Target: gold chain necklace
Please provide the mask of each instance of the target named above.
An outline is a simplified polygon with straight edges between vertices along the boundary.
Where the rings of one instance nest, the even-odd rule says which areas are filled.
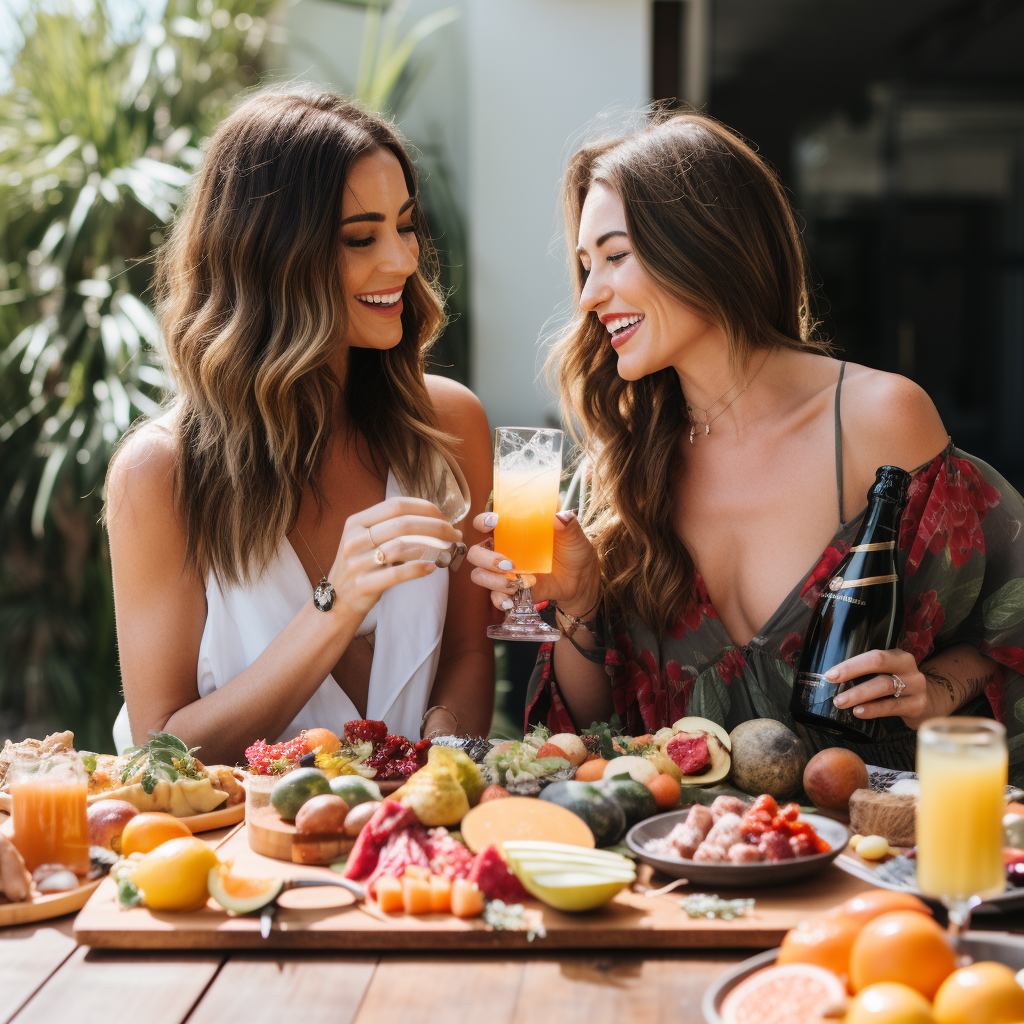
[[[708,424],[708,412],[724,399],[737,384],[739,379],[738,376],[722,395],[705,409],[702,409],[706,429],[706,433],[709,433]],[[692,406],[687,401],[687,411],[692,421],[693,418],[692,414],[693,412]],[[691,444],[693,440],[693,427],[691,427]]]
[[[313,593],[313,603],[318,610],[326,612],[330,611],[336,598],[336,592],[323,570],[297,525],[295,529],[321,574],[321,578]]]
[[[705,434],[710,435],[710,425],[720,416],[746,391],[756,378],[760,371],[762,369],[771,353],[771,351],[766,355],[755,373],[748,381],[744,388],[719,411],[715,416],[708,421],[705,409]],[[692,421],[692,407],[687,402],[687,409],[691,419],[691,427],[689,435],[689,440],[692,445],[695,439],[695,425]],[[717,402],[707,408],[712,408]]]

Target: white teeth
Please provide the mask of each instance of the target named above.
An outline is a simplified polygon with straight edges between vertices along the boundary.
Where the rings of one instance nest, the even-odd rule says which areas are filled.
[[[397,292],[386,295],[374,294],[357,295],[356,297],[363,302],[387,306],[391,306],[397,303],[402,297],[402,292]]]
[[[643,319],[643,314],[637,314],[609,321],[605,324],[606,330],[612,334],[620,330],[636,323]]]

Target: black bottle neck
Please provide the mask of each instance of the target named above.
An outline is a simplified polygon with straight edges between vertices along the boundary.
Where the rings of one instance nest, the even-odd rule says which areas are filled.
[[[854,547],[865,543],[896,540],[902,515],[907,503],[910,475],[899,467],[883,466],[878,469],[875,482],[868,493],[868,505],[854,543]]]

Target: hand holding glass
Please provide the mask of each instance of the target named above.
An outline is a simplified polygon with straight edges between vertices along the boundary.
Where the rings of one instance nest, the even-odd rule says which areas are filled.
[[[502,625],[487,628],[488,636],[496,639],[542,641],[557,640],[562,633],[545,623],[536,613],[529,587],[523,586],[522,576],[551,573],[554,541],[554,518],[558,505],[564,435],[562,431],[544,428],[505,427],[495,429],[493,507],[499,518],[494,531],[494,549],[511,561],[519,585],[513,597],[513,606]]]

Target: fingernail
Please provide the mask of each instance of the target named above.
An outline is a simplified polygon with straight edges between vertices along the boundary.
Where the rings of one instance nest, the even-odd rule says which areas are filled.
[[[837,708],[841,708],[845,706],[846,702],[846,697],[836,697],[833,702]]]
[[[514,567],[513,562],[507,559],[504,559],[498,563],[497,568],[502,571],[512,571]]]
[[[498,523],[498,515],[495,513],[489,513],[484,517],[483,524],[485,528],[493,528]]]
[[[489,537],[480,543],[480,547],[489,550],[493,551],[494,545],[493,538]]]
[[[825,673],[825,677],[830,680],[834,680],[839,677],[839,672],[838,668],[832,668]]]
[[[576,514],[575,510],[564,510],[556,513],[556,517],[562,522],[566,524],[570,523],[574,519],[576,518]]]
[[[863,714],[864,710],[863,706],[858,706],[853,709],[853,713],[857,715]]]
[[[509,599],[505,599],[501,605],[502,610],[506,611],[510,611],[514,606],[513,601]]]

